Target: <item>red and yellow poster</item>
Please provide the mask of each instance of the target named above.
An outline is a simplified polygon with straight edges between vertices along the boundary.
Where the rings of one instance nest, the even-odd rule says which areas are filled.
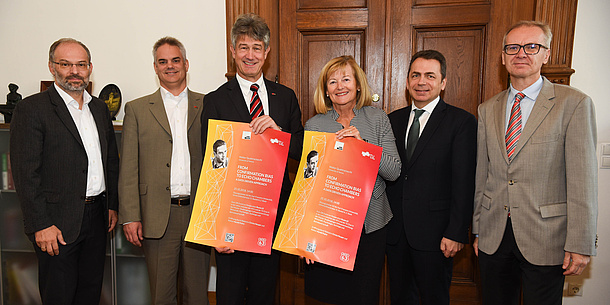
[[[240,123],[216,120],[209,120],[206,150],[190,223],[185,240],[196,243],[217,247],[226,246],[235,250],[266,254],[270,254],[277,209],[290,141],[291,134],[267,128],[263,134],[255,135],[247,123]]]
[[[382,151],[381,147],[353,138],[337,140],[334,133],[328,133],[305,131],[302,157],[293,188],[274,243],[273,249],[300,256],[343,269],[353,270],[359,240],[367,210],[377,176]]]

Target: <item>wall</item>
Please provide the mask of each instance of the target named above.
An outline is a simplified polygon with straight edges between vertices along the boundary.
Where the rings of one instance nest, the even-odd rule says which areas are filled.
[[[610,70],[610,65],[608,61],[608,50],[610,50],[610,20],[607,15],[610,11],[610,2],[606,0],[580,0],[578,6],[573,56],[573,67],[576,71],[571,80],[571,85],[584,91],[593,99],[596,109],[598,132],[598,143],[610,143],[610,120],[603,117],[610,114],[610,104],[607,97],[608,80],[604,77]],[[607,218],[610,214],[610,169],[599,169],[599,205],[598,228],[599,242],[598,255],[594,257],[582,276],[568,277],[565,282],[582,284],[583,296],[564,296],[564,304],[569,305],[598,304],[608,304],[610,297],[610,291],[608,284],[610,280],[610,222]]]
[[[63,37],[71,37],[81,41],[91,50],[94,69],[91,77],[93,95],[98,96],[103,87],[111,83],[120,87],[124,103],[157,90],[159,84],[153,68],[152,46],[156,40],[164,36],[177,37],[185,46],[190,66],[188,76],[189,88],[195,91],[206,93],[214,90],[226,81],[224,75],[226,71],[225,0],[177,0],[173,1],[153,0],[112,0],[96,1],[54,0],[50,1],[36,0],[0,0],[0,56],[3,60],[0,66],[0,103],[5,104],[9,83],[15,83],[20,87],[18,91],[23,97],[40,92],[40,80],[54,80],[47,67],[49,46],[56,40]],[[209,277],[211,289],[215,291],[215,267]],[[122,108],[116,119],[122,119],[124,114]]]
[[[151,0],[115,0],[93,1],[57,0],[50,1],[38,0],[1,0],[0,5],[0,56],[3,60],[0,66],[0,103],[5,103],[9,83],[19,84],[19,93],[24,97],[40,91],[40,80],[54,80],[47,67],[49,46],[56,40],[63,37],[71,37],[81,41],[88,46],[92,54],[93,71],[91,79],[93,83],[93,95],[97,96],[105,85],[112,83],[117,85],[122,93],[123,103],[152,92],[158,88],[158,81],[153,69],[152,47],[155,41],[164,36],[173,36],[182,41],[186,48],[190,66],[188,77],[190,88],[195,91],[206,93],[215,89],[225,81],[224,75],[226,71],[225,0],[177,0],[173,1]],[[118,117],[123,118],[122,110]]]

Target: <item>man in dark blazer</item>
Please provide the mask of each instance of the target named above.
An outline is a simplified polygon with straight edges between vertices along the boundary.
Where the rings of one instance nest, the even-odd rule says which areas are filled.
[[[262,69],[269,50],[270,30],[262,18],[253,14],[239,16],[231,31],[232,44],[230,48],[237,68],[237,76],[204,97],[204,110],[202,116],[202,141],[204,152],[207,141],[208,119],[216,119],[249,123],[254,133],[259,134],[270,128],[291,133],[289,156],[294,159],[300,159],[304,131],[301,121],[301,113],[295,93],[286,87],[263,78]],[[226,247],[216,248],[217,276],[217,300],[219,304],[244,304],[273,304],[280,254],[274,249],[270,255],[256,254],[234,250]],[[282,186],[275,229],[276,231],[288,200],[292,186],[286,170]]]
[[[407,86],[412,100],[412,105],[392,112],[389,116],[396,139],[398,151],[402,161],[401,176],[394,182],[388,182],[387,193],[394,216],[388,226],[387,255],[390,275],[391,304],[449,304],[449,290],[452,274],[452,258],[469,240],[468,228],[471,220],[474,190],[476,143],[476,120],[473,115],[459,108],[447,104],[439,97],[446,84],[446,60],[440,52],[433,50],[425,50],[414,54],[410,63]]]
[[[84,44],[73,39],[63,38],[53,43],[50,48],[48,66],[55,79],[54,85],[45,91],[31,96],[17,104],[11,124],[10,151],[15,186],[24,216],[25,232],[33,243],[39,263],[39,288],[43,304],[99,304],[104,268],[107,233],[113,229],[117,221],[117,207],[118,155],[113,126],[106,104],[85,91],[92,69],[90,52]]]
[[[184,241],[192,210],[191,199],[195,199],[203,158],[200,140],[203,95],[187,89],[187,74],[189,66],[184,45],[174,37],[162,37],[153,46],[154,66],[161,87],[155,92],[125,104],[119,183],[119,196],[120,200],[119,219],[127,240],[136,246],[143,247],[148,271],[152,304],[175,304],[180,299],[182,304],[206,305],[209,301],[207,296],[210,248],[205,246]],[[178,280],[179,273],[182,280]]]

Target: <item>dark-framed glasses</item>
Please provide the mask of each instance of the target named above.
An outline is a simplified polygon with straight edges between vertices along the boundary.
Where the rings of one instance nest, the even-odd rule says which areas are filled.
[[[77,70],[83,71],[88,69],[91,63],[85,62],[72,63],[65,61],[56,62],[54,61],[50,61],[53,63],[58,65],[60,69],[64,70],[68,70],[72,68],[72,66],[74,66],[78,69]]]
[[[521,48],[523,48],[525,54],[530,55],[534,55],[538,54],[541,48],[547,49],[549,48],[545,46],[537,43],[532,43],[523,45],[515,44],[508,44],[504,46],[504,52],[508,55],[514,55],[518,54]]]

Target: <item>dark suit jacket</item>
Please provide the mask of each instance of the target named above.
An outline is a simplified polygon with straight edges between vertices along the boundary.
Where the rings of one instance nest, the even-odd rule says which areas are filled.
[[[304,130],[301,121],[301,113],[297,99],[293,90],[280,84],[265,79],[265,84],[268,94],[269,114],[276,124],[281,127],[283,131],[291,134],[291,138],[289,150],[289,157],[299,161],[301,156]],[[204,109],[201,117],[202,121],[202,144],[204,153],[207,141],[208,127],[208,119],[215,119],[249,123],[251,118],[242,93],[239,86],[237,79],[233,78],[214,91],[207,94],[204,99]],[[276,223],[276,227],[278,225],[288,200],[292,185],[288,177],[288,171],[285,172],[280,198]]]
[[[48,90],[31,96],[18,103],[12,118],[10,143],[11,163],[16,190],[24,216],[25,232],[34,242],[34,233],[54,225],[61,229],[65,242],[70,243],[76,240],[79,234],[84,210],[87,182],[88,158],[79,133],[66,104],[52,85]],[[94,97],[89,106],[97,127],[105,173],[106,193],[105,207],[114,210],[118,209],[117,189],[118,179],[118,154],[114,131],[107,106],[104,102]],[[104,220],[108,221],[107,214]]]
[[[462,243],[469,243],[468,230],[473,210],[477,122],[473,115],[459,108],[447,104],[441,99],[433,111],[418,141],[410,161],[406,163],[405,140],[411,106],[392,112],[389,116],[396,139],[398,151],[403,163],[400,177],[394,182],[389,182],[386,190],[394,216],[388,227],[388,244],[396,243],[403,228],[410,245],[418,250],[429,251],[440,251],[440,242],[443,237]]]

